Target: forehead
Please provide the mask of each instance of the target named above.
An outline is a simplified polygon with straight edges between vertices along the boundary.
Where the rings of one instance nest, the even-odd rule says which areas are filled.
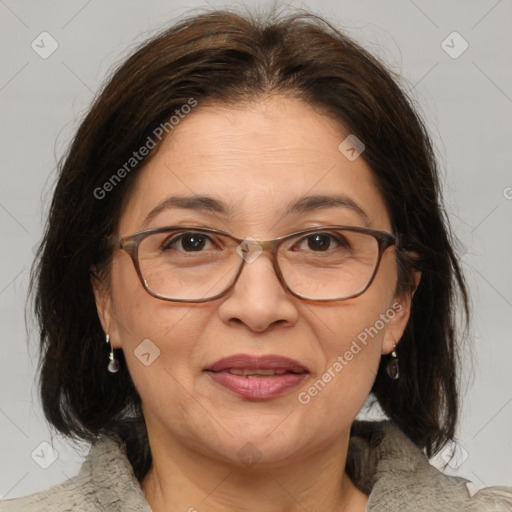
[[[120,233],[133,232],[140,229],[144,219],[151,210],[168,196],[191,196],[212,197],[226,205],[228,221],[244,221],[263,231],[284,213],[293,201],[309,195],[342,195],[348,197],[365,210],[374,228],[389,229],[386,208],[375,182],[374,175],[362,157],[350,161],[339,151],[339,145],[349,134],[343,126],[300,100],[280,96],[254,103],[230,107],[200,104],[177,124],[139,174],[121,218]]]

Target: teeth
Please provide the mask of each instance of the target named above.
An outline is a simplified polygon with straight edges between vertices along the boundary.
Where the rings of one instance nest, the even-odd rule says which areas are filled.
[[[282,375],[288,372],[282,369],[276,369],[278,370],[270,369],[229,369],[228,372],[235,375],[244,376],[249,378],[261,376],[267,376]]]

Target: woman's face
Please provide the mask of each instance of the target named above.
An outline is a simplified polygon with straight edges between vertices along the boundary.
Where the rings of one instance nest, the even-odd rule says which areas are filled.
[[[385,250],[376,277],[367,291],[359,297],[339,302],[307,303],[284,290],[274,272],[269,252],[246,264],[234,288],[222,298],[201,304],[167,302],[147,294],[126,251],[114,250],[109,291],[95,285],[100,319],[115,348],[122,348],[131,375],[141,397],[150,438],[157,435],[185,451],[240,464],[251,458],[269,466],[292,462],[346,440],[350,426],[365,401],[374,382],[381,354],[390,352],[401,336],[409,314],[409,298],[395,296],[396,277],[395,248]],[[141,172],[125,206],[119,225],[120,237],[148,229],[176,225],[216,228],[242,239],[270,240],[303,229],[326,225],[366,226],[390,232],[391,225],[384,201],[363,158],[349,159],[337,148],[349,133],[300,100],[279,97],[236,108],[198,105],[173,131]],[[259,359],[264,367],[266,356],[290,358],[305,370],[300,378],[291,377],[292,387],[270,396],[247,396],[221,384],[208,369],[222,358],[242,355]],[[175,207],[159,208],[157,214],[147,215],[170,196],[185,198],[209,197],[224,207],[224,212],[203,208]],[[310,196],[342,196],[359,207],[319,202],[309,208],[292,210],[289,206]],[[260,379],[240,376],[233,379]]]

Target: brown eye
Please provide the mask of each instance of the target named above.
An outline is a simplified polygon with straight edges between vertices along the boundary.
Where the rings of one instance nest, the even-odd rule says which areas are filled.
[[[178,236],[169,239],[162,245],[162,250],[172,250],[188,252],[198,252],[205,248],[205,247],[210,240],[209,237],[201,233],[193,232],[186,232],[188,233],[183,233]]]
[[[305,250],[313,252],[326,252],[326,251],[338,248],[348,248],[351,246],[342,234],[336,234],[319,232],[317,233],[313,233],[301,239],[293,248],[293,250]]]
[[[331,246],[332,241],[332,237],[330,235],[321,233],[317,233],[307,237],[308,244],[308,248],[314,251],[324,251],[328,250]]]

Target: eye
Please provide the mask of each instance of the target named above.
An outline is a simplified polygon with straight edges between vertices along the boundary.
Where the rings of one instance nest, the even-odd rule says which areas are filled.
[[[322,233],[317,233],[307,237],[307,244],[309,249],[316,251],[325,251],[329,249],[332,243],[332,238],[330,235]]]
[[[292,250],[307,250],[315,252],[325,252],[331,249],[340,248],[349,248],[350,245],[344,236],[338,233],[336,235],[329,233],[320,232],[316,233],[312,233],[301,239],[292,248]]]
[[[208,248],[208,244],[212,243],[211,239],[205,234],[197,232],[186,232],[176,236],[168,238],[162,245],[162,250],[165,251],[171,250],[189,252],[201,252],[205,247]]]

